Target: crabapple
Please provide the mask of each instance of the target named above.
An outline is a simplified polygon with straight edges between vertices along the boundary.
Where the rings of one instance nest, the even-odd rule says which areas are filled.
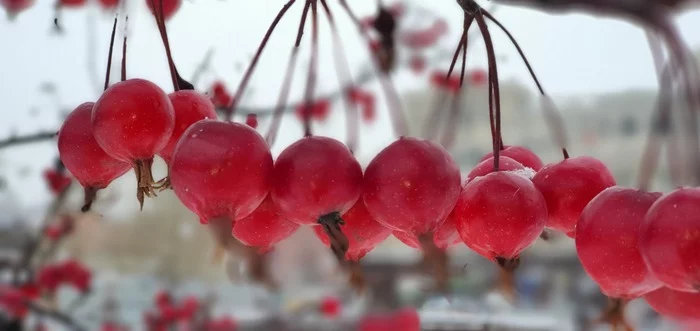
[[[169,164],[174,150],[177,143],[187,128],[198,121],[204,119],[216,119],[217,115],[213,104],[205,95],[193,90],[179,90],[168,95],[174,110],[175,118],[175,124],[168,142],[158,154]]]
[[[178,11],[182,3],[182,0],[145,0],[149,10],[153,14],[157,13],[161,15],[160,8],[162,8],[162,16],[166,22],[168,20]],[[154,5],[156,10],[154,12]]]
[[[138,181],[137,198],[142,208],[144,196],[151,196],[155,195],[151,170],[154,155],[161,151],[166,145],[172,134],[175,122],[175,117],[172,104],[165,92],[152,82],[141,79],[130,79],[116,83],[105,90],[94,106],[92,112],[92,127],[95,138],[100,147],[109,155],[121,161],[130,163],[134,168]]]
[[[262,203],[249,215],[235,222],[232,229],[232,235],[244,244],[248,246],[257,248],[260,253],[265,253],[271,249],[276,244],[292,235],[301,225],[289,221],[280,216],[277,209],[269,194]]]
[[[606,166],[600,161],[592,157],[582,156],[566,159],[558,163],[546,165],[538,171],[532,179],[533,183],[542,194],[547,204],[548,216],[547,227],[564,233],[573,238],[575,234],[575,228],[582,211],[587,204],[591,200],[603,190],[616,184],[615,179]]]
[[[700,320],[700,293],[696,293],[677,291],[666,287],[662,287],[644,296],[645,301],[656,311],[661,315],[678,320]]]
[[[433,240],[436,246],[441,249],[444,250],[454,245],[461,243],[462,241],[456,229],[454,215],[454,211],[449,214],[446,220],[433,235]],[[419,239],[411,234],[399,231],[394,231],[393,235],[403,243],[410,247],[418,249],[421,247]]]
[[[263,201],[269,192],[271,182],[273,163],[271,153],[265,140],[253,129],[244,124],[219,122],[215,120],[201,120],[189,127],[182,136],[173,153],[170,166],[170,178],[176,195],[185,206],[199,216],[201,223],[206,224],[213,218],[228,218],[235,221],[251,214]]]
[[[651,193],[640,191],[636,189],[615,186],[604,190],[589,202],[582,213],[576,227],[575,242],[578,256],[585,270],[600,287],[605,295],[612,298],[630,300],[655,290],[662,286],[661,282],[653,276],[644,263],[639,248],[639,243],[637,234],[644,216],[655,201],[660,197],[662,193]]]
[[[468,182],[475,178],[487,175],[495,171],[494,166],[494,157],[484,159],[478,164],[468,173],[466,181]],[[509,157],[505,156],[499,156],[499,171],[507,171],[520,170],[525,169],[525,166],[519,162]]]
[[[68,115],[58,133],[58,145],[59,157],[66,168],[77,180],[83,187],[85,191],[85,200],[83,211],[89,210],[97,191],[106,187],[115,179],[127,172],[132,167],[129,163],[118,160],[107,154],[98,143],[93,133],[91,119],[94,103],[87,102],[80,105]]]
[[[508,157],[520,163],[524,166],[532,169],[536,172],[540,170],[543,166],[541,159],[533,152],[525,147],[521,146],[504,146],[505,148],[499,152],[500,155]],[[493,152],[488,152],[479,162],[494,158],[493,157]]]
[[[700,188],[681,188],[662,197],[653,204],[645,217],[639,230],[639,246],[647,266],[655,276],[668,287],[677,291],[700,292],[700,228]]]

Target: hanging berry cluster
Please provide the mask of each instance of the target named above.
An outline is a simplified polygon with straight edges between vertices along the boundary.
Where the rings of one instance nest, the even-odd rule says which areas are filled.
[[[258,61],[274,29],[296,0],[289,0],[272,23],[233,97],[220,85],[213,86],[213,100],[193,90],[178,74],[170,50],[165,24],[168,14],[161,0],[149,0],[167,53],[174,91],[170,95],[148,80],[127,77],[122,64],[122,81],[109,86],[95,103],[86,103],[74,109],[59,132],[59,153],[66,167],[86,190],[85,211],[97,192],[132,168],[138,181],[137,199],[140,205],[159,190],[171,188],[182,203],[220,236],[220,244],[233,237],[263,255],[302,226],[311,226],[320,240],[330,247],[337,260],[350,273],[350,283],[359,290],[365,285],[358,261],[392,234],[410,246],[420,248],[435,268],[437,290],[449,291],[447,248],[461,242],[500,267],[506,292],[513,293],[513,273],[519,265],[521,254],[541,236],[546,227],[573,237],[582,265],[612,301],[604,319],[616,326],[626,324],[622,316],[625,301],[644,296],[656,310],[675,317],[698,318],[697,303],[700,299],[700,188],[682,188],[665,195],[619,186],[603,162],[588,156],[570,157],[553,105],[548,104],[548,122],[564,160],[544,166],[539,157],[525,147],[505,144],[501,128],[500,95],[496,58],[487,19],[505,32],[517,48],[545,101],[550,101],[513,36],[489,13],[470,0],[458,1],[464,12],[463,32],[448,73],[433,74],[432,82],[457,95],[464,84],[468,29],[475,21],[483,37],[488,54],[488,73],[479,76],[488,86],[492,149],[465,177],[443,145],[409,136],[387,76],[382,77],[398,139],[378,153],[363,171],[355,156],[356,116],[348,106],[348,142],[313,135],[311,119],[328,114],[329,100],[313,97],[317,83],[319,3],[333,30],[336,48],[342,50],[331,11],[324,0],[306,0],[269,132],[263,137],[248,118],[248,126],[231,121]],[[274,161],[271,152],[288,96],[306,21],[310,16],[312,47],[304,100],[296,111],[303,124],[304,137],[284,149]],[[372,56],[379,71],[386,74],[393,68],[394,23],[391,11],[381,7],[371,26],[380,34],[379,51]],[[354,87],[339,65],[340,86],[348,86],[343,96],[351,106],[374,107],[374,99]],[[168,178],[155,182],[150,167],[156,154],[168,164]],[[368,41],[368,34],[345,1],[339,1]],[[460,78],[450,77],[461,53],[463,62]],[[214,106],[227,107],[226,121],[217,120]],[[169,310],[160,317],[171,320],[179,315]],[[674,300],[688,305],[670,305]]]

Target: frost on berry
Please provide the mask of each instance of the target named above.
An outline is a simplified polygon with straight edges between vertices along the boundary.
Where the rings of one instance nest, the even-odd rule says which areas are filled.
[[[134,169],[138,181],[137,198],[142,208],[144,196],[155,196],[154,181],[151,172],[151,167],[154,155],[161,151],[167,144],[173,132],[175,121],[173,106],[165,92],[153,83],[142,79],[130,79],[115,84],[106,89],[102,95],[94,105],[92,113],[92,126],[94,135],[97,142],[107,154],[118,160],[130,163]]]
[[[533,169],[535,172],[540,170],[543,166],[543,163],[539,157],[535,153],[528,149],[524,147],[520,146],[504,146],[504,149],[500,151],[500,155],[508,157],[520,163],[524,166]],[[493,152],[489,152],[480,160],[483,161],[493,158]]]
[[[700,291],[700,231],[700,188],[681,188],[662,197],[652,205],[645,217],[639,231],[640,249],[648,267],[654,275],[668,287],[677,291],[696,292]]]
[[[214,218],[223,218],[235,221],[251,214],[263,201],[270,190],[272,166],[272,156],[266,143],[256,131],[244,124],[219,122],[215,120],[203,120],[194,124],[187,129],[174,151],[170,166],[170,177],[175,193],[183,204],[198,216],[203,224]]]
[[[94,103],[83,103],[68,115],[58,133],[58,146],[59,156],[68,171],[75,177],[85,190],[85,200],[83,211],[89,210],[97,191],[106,187],[115,179],[127,172],[132,167],[129,163],[118,160],[106,153],[98,143],[93,134],[91,119]]]

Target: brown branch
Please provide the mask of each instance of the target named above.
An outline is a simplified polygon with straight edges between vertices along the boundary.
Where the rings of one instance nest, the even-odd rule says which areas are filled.
[[[3,140],[0,140],[0,149],[15,146],[32,143],[41,142],[53,139],[57,135],[56,131],[44,131],[36,133],[22,136],[12,136]]]

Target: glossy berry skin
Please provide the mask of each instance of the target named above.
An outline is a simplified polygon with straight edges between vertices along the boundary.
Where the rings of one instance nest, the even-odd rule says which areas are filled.
[[[176,147],[170,165],[170,178],[176,195],[185,206],[199,216],[202,223],[207,224],[209,219],[227,217],[234,221],[250,215],[262,202],[269,192],[273,163],[271,154],[267,144],[257,132],[244,124],[219,122],[214,120],[202,120],[192,125],[185,132]]]
[[[94,105],[92,113],[92,125],[94,135],[99,145],[112,157],[125,162],[150,159],[165,147],[172,133],[175,122],[175,117],[172,104],[165,92],[152,82],[141,79],[129,79],[110,86],[102,95]]]
[[[529,179],[516,174],[505,172],[496,172],[477,178],[465,185],[454,211],[457,231],[466,245],[481,255],[492,260],[499,258],[506,259],[513,259],[518,258],[521,252],[530,245],[535,242],[543,231],[547,220],[547,210],[545,200]]]
[[[173,107],[175,118],[175,124],[171,135],[166,145],[158,154],[169,164],[176,145],[185,130],[198,121],[204,119],[216,119],[217,115],[213,104],[208,97],[194,90],[181,90],[170,94],[168,96]]]
[[[262,203],[249,215],[235,222],[231,232],[233,236],[247,246],[259,248],[260,253],[264,253],[270,250],[273,246],[292,235],[300,226],[283,218],[279,213],[269,194]]]
[[[462,242],[462,241],[456,229],[454,214],[454,212],[447,216],[449,217],[446,220],[438,229],[434,234],[433,239],[436,246],[441,249],[445,250],[452,246],[456,245]],[[416,236],[406,232],[394,231],[393,235],[403,243],[410,247],[417,249],[421,247],[419,239]]]
[[[524,166],[532,169],[535,171],[539,171],[543,167],[543,163],[539,157],[533,152],[529,149],[525,147],[521,146],[503,146],[506,148],[499,152],[499,155],[508,157],[520,163]],[[482,161],[493,158],[493,151],[484,156],[481,160]]]
[[[615,186],[605,190],[591,200],[582,213],[578,222],[575,240],[578,257],[587,273],[600,287],[603,293],[608,297],[629,300],[636,298],[661,287],[662,283],[648,271],[640,253],[637,233],[645,214],[661,194],[644,192],[634,189]]]
[[[700,292],[700,188],[681,188],[662,197],[649,210],[640,228],[639,236],[641,252],[649,269],[659,279],[669,288],[680,291]]]
[[[440,227],[454,207],[461,191],[461,176],[459,168],[452,158],[441,146],[429,141],[406,137],[402,137],[384,149],[371,161],[366,170],[363,186],[363,199],[370,214],[381,224],[390,229],[410,233],[417,236],[436,231]]]
[[[467,182],[474,178],[484,176],[493,172],[494,172],[494,158],[490,157],[485,159],[478,164],[468,173],[467,178]],[[525,168],[525,166],[519,162],[509,157],[505,156],[499,156],[499,171],[506,171],[521,170]]]
[[[661,288],[649,293],[644,296],[645,301],[657,312],[663,316],[677,320],[700,320],[700,293],[693,293],[680,291],[676,291],[666,287]]]
[[[358,261],[382,242],[391,234],[391,231],[373,219],[367,210],[362,199],[359,199],[351,209],[341,216],[346,223],[341,226],[342,232],[346,234],[349,242],[349,248],[344,258],[349,261]],[[328,236],[321,226],[313,226],[316,236],[327,246],[331,245]]]
[[[147,6],[151,13],[156,13],[160,14],[161,3],[162,1],[162,7],[164,20],[169,20],[178,10],[182,4],[182,0],[145,0]]]
[[[312,136],[303,138],[288,147],[280,154],[275,163],[272,179],[273,185],[271,191],[272,198],[281,215],[293,222],[303,225],[310,225],[317,224],[321,216],[336,212],[342,215],[350,209],[360,197],[362,178],[362,168],[347,147],[337,140],[328,137]]]
[[[564,160],[558,163],[548,165],[539,170],[532,181],[545,198],[549,215],[547,227],[562,232],[573,238],[575,234],[575,227],[581,213],[588,202],[605,189],[616,184],[614,177],[605,165],[600,161],[594,158],[586,156],[581,156]]]
[[[92,112],[94,104],[88,102],[80,105],[68,115],[58,133],[58,146],[59,156],[66,168],[78,181],[83,187],[88,188],[102,189],[107,187],[112,181],[125,173],[131,168],[130,164],[116,159],[106,153],[99,145],[93,134],[91,120]]]

